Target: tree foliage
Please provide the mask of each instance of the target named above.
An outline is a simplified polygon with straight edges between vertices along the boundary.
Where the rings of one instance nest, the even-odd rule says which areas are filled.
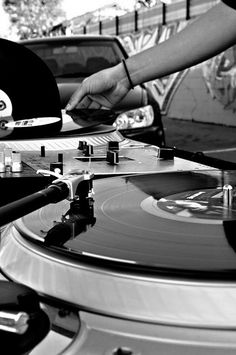
[[[33,37],[37,36],[43,36],[47,34],[50,28],[57,23],[65,19],[65,15],[61,7],[61,0],[3,0],[3,6],[5,10],[9,15],[12,26],[16,26],[16,31],[20,39]]]
[[[136,3],[138,5],[142,7],[142,6],[149,7],[155,6],[157,4],[158,0],[137,0]]]

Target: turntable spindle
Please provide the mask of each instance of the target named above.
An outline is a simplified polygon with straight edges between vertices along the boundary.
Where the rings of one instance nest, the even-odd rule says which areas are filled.
[[[233,187],[231,185],[227,184],[223,186],[223,205],[226,207],[230,207],[232,206],[233,198]]]

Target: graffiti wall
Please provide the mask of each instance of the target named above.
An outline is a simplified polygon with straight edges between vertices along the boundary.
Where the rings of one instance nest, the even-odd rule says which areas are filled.
[[[232,47],[223,53],[205,62],[184,71],[147,83],[161,107],[162,113],[170,117],[205,122],[210,122],[227,125],[236,125],[236,47]],[[123,44],[130,55],[159,43],[167,39],[175,33],[185,27],[187,23],[186,21],[176,21],[164,26],[160,25],[154,28],[146,28],[139,32],[127,34],[122,37]]]

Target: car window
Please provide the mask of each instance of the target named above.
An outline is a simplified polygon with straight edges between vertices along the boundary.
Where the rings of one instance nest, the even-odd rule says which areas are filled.
[[[29,48],[44,60],[55,76],[68,76],[76,75],[85,77],[98,71],[112,66],[118,63],[123,56],[119,47],[115,42],[109,41],[102,41],[80,41],[77,43],[67,41],[65,42],[48,42],[27,44],[28,49]]]

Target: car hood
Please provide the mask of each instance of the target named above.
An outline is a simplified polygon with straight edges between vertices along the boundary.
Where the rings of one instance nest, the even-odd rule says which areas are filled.
[[[129,92],[121,102],[114,107],[115,112],[116,111],[120,111],[129,110],[140,107],[146,105],[148,100],[147,96],[147,92],[145,88],[140,86],[136,86],[135,88],[129,91]],[[61,103],[61,107],[64,108],[72,95],[77,88],[81,87],[81,83],[75,82],[57,82],[60,95]]]

